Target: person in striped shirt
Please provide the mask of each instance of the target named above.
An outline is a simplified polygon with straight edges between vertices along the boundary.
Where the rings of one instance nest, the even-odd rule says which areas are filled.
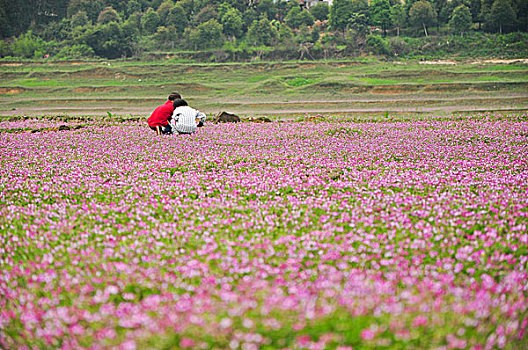
[[[194,109],[189,106],[185,100],[181,99],[176,99],[173,103],[174,109],[170,123],[174,133],[183,134],[191,134],[197,131],[197,127],[202,127],[206,118],[205,114]]]

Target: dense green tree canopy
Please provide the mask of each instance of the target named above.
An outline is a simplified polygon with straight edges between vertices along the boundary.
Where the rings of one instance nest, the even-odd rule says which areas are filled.
[[[430,2],[426,1],[418,1],[411,6],[409,13],[409,20],[410,24],[417,28],[422,27],[426,37],[428,34],[427,27],[435,24],[437,18],[437,14],[435,10],[432,6]]]
[[[487,20],[491,28],[497,28],[501,34],[505,28],[511,28],[516,21],[516,15],[510,0],[495,0],[492,6],[489,14]]]
[[[389,0],[372,0],[370,6],[370,19],[372,24],[378,26],[382,28],[384,32],[392,26],[392,23],[390,13],[390,4]]]
[[[472,24],[472,17],[470,9],[464,5],[459,5],[453,12],[449,24],[450,28],[456,33],[462,33],[467,32],[470,28]]]
[[[251,43],[258,45],[270,45],[275,42],[278,36],[277,29],[265,18],[253,22],[249,29],[248,33],[248,37]]]
[[[310,8],[310,12],[315,19],[321,21],[327,20],[329,16],[330,11],[330,7],[325,3],[318,3]]]
[[[389,40],[386,36],[415,36],[445,33],[458,33],[482,31],[507,33],[518,30],[528,30],[528,0],[334,0],[332,7],[322,1],[309,8],[302,6],[300,0],[15,0],[0,0],[0,57],[12,55],[23,57],[34,56],[46,51],[64,57],[70,54],[75,57],[82,54],[104,57],[125,57],[164,47],[168,50],[208,50],[225,46],[244,51],[255,45],[266,45],[295,50],[295,45],[311,45],[318,50],[347,46],[347,53],[358,53],[366,46],[376,47],[372,52],[386,52],[387,45],[402,48],[401,41]],[[381,41],[376,34],[381,29],[384,35]],[[33,54],[23,48],[34,46]],[[31,36],[22,36],[29,31]]]
[[[97,23],[102,24],[106,24],[112,22],[120,22],[121,18],[115,9],[114,9],[110,6],[105,8],[100,12],[100,13],[97,20]]]
[[[335,30],[339,30],[344,31],[348,27],[350,18],[351,18],[354,12],[354,6],[352,0],[334,0],[334,2],[330,12],[330,23],[331,27]]]

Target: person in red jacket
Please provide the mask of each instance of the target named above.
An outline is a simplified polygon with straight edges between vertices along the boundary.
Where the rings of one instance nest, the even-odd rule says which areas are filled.
[[[174,109],[173,105],[173,101],[177,99],[181,99],[181,95],[176,92],[172,92],[168,97],[168,101],[161,105],[156,108],[148,119],[147,123],[152,130],[156,131],[157,135],[164,134],[172,134],[172,129],[169,123],[173,113]]]

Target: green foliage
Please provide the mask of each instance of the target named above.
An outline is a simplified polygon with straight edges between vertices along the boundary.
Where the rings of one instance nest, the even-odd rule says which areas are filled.
[[[389,0],[373,0],[370,4],[370,20],[372,25],[378,26],[382,28],[384,32],[392,26],[391,15],[391,10]]]
[[[243,25],[244,25],[241,12],[234,8],[229,8],[221,18],[221,23],[223,26],[223,31],[226,36],[231,37],[239,38],[242,34]]]
[[[210,5],[202,8],[193,18],[193,23],[198,26],[199,25],[214,19],[218,21],[219,18],[218,13],[215,8],[215,6]]]
[[[435,10],[432,6],[430,2],[426,1],[418,1],[412,5],[409,11],[409,23],[416,28],[423,28],[425,36],[428,36],[427,27],[436,24],[437,14]]]
[[[488,27],[492,30],[498,30],[502,34],[504,30],[510,30],[513,26],[512,24],[516,22],[516,14],[514,9],[510,0],[497,0],[494,1],[486,20],[487,20]]]
[[[391,53],[390,47],[387,41],[384,39],[379,35],[368,35],[366,41],[367,45],[369,48],[374,54],[381,55],[390,55]]]
[[[134,35],[134,31],[128,27],[129,23],[122,25],[115,22],[111,22],[104,25],[98,25],[94,27],[89,27],[84,30],[77,33],[74,42],[80,45],[83,44],[91,47],[96,55],[111,59],[126,56],[130,56],[132,52],[131,42]]]
[[[140,2],[137,0],[130,0],[132,1],[128,1],[126,7],[126,14],[129,16],[135,13],[139,13],[142,10]]]
[[[216,19],[212,19],[207,22],[201,24],[195,29],[187,28],[183,36],[187,47],[193,49],[206,49],[210,48],[219,47],[222,43],[222,26]]]
[[[166,0],[158,7],[157,12],[160,18],[160,21],[161,25],[166,26],[170,25],[168,21],[171,12],[174,7],[175,6],[173,2],[169,0]]]
[[[272,20],[275,16],[277,12],[276,9],[275,5],[273,0],[259,0],[256,7],[257,14],[265,16],[268,20]]]
[[[142,29],[145,34],[153,34],[156,30],[158,26],[160,23],[160,18],[158,14],[154,9],[150,8],[149,8],[145,14],[141,17],[141,25]]]
[[[347,28],[349,24],[349,20],[354,12],[354,8],[353,5],[352,0],[335,0],[331,8],[330,13],[330,25],[333,30],[338,30],[343,31]]]
[[[188,25],[188,19],[183,7],[179,4],[178,4],[171,8],[167,16],[166,21],[167,26],[173,26],[176,30],[178,34],[183,33],[185,29]]]
[[[369,17],[368,3],[367,0],[336,0],[331,8],[330,15],[330,27],[335,30],[344,31],[347,29],[352,29],[358,32],[364,32],[367,28]]]
[[[75,44],[77,45],[67,46],[64,47],[57,53],[56,57],[60,59],[75,59],[95,57],[95,53],[92,48],[85,44]]]
[[[330,7],[325,3],[318,3],[310,8],[310,12],[314,18],[316,20],[323,21],[328,19],[330,12]]]
[[[162,27],[158,27],[156,33],[154,34],[154,38],[157,43],[158,43],[159,47],[163,47],[167,48],[169,47],[173,49],[177,41],[178,36],[178,32],[174,26],[167,27],[161,26]]]
[[[41,39],[33,35],[32,31],[29,31],[21,35],[12,42],[11,49],[13,55],[20,57],[29,58],[38,57],[42,57],[46,54],[46,50],[47,44]]]
[[[299,87],[312,84],[316,82],[315,81],[314,79],[308,79],[300,77],[296,77],[296,78],[286,80],[286,85],[290,86],[291,87]]]
[[[9,43],[0,40],[0,57],[12,56],[12,53],[11,46]]]
[[[110,6],[105,8],[100,12],[97,21],[98,24],[107,24],[111,22],[121,22],[121,18],[120,17],[116,10]]]
[[[285,22],[289,27],[297,29],[302,25],[312,26],[314,20],[313,16],[306,10],[302,10],[298,7],[293,7],[287,14],[285,18]]]
[[[265,18],[263,18],[258,21],[254,21],[248,31],[248,39],[252,44],[256,45],[271,45],[276,41],[278,37],[278,33],[276,28]]]
[[[371,33],[370,26],[376,26],[383,30],[383,35],[399,36],[401,29],[406,36],[418,36],[421,30],[427,36],[430,27],[436,25],[436,35],[468,32],[474,22],[482,22],[484,31],[508,33],[518,29],[528,30],[528,3],[524,0],[408,0],[403,3],[393,0],[335,0],[331,6],[321,2],[307,10],[302,10],[297,1],[197,0],[58,0],[39,2],[16,0],[0,0],[0,38],[20,34],[29,28],[33,30],[30,37],[12,37],[3,44],[2,55],[13,55],[26,58],[39,57],[42,53],[57,54],[58,58],[86,56],[115,57],[138,55],[143,51],[161,50],[160,48],[199,50],[221,47],[229,40],[234,43],[225,47],[238,52],[241,44],[267,46],[280,43],[276,57],[285,57],[279,50],[291,50],[290,59],[302,51],[313,57],[341,55],[357,55],[367,50],[381,54],[386,51],[399,55],[418,54],[423,51],[437,53],[444,51],[457,52],[440,40],[438,47],[424,50],[411,44],[412,40],[391,38],[384,41],[385,45],[373,38],[366,45],[366,36]],[[457,39],[457,48],[463,50],[473,46],[469,38],[461,42]],[[329,25],[314,26],[314,19],[322,21],[329,18]],[[524,47],[522,42],[508,45],[506,55],[511,55],[511,46]],[[487,52],[487,44],[475,48],[475,52]],[[473,41],[479,42],[479,32],[471,31]],[[60,42],[60,48],[54,44],[44,45],[43,41],[48,42]],[[118,25],[102,28],[112,22]],[[248,51],[244,53],[237,58],[247,57]],[[494,55],[499,49],[488,50]],[[49,9],[54,16],[45,15]],[[217,28],[223,29],[218,36]],[[32,9],[38,5],[38,12]],[[215,60],[224,56],[216,55]],[[394,27],[395,32],[387,31]]]
[[[90,22],[88,16],[86,12],[82,10],[80,10],[75,14],[71,17],[70,22],[72,28],[83,26],[90,24]]]
[[[320,38],[321,34],[320,31],[319,26],[315,25],[312,30],[311,33],[311,42],[314,43],[318,42]]]
[[[0,6],[0,38],[7,37],[11,34],[10,22],[5,8],[3,7],[5,6]]]
[[[104,6],[101,1],[96,1],[74,0],[70,0],[70,1],[67,7],[67,13],[68,17],[71,17],[80,11],[82,11],[86,13],[89,19],[93,23],[95,23],[99,14],[102,10]]]
[[[400,34],[400,29],[406,26],[407,22],[407,13],[405,10],[404,6],[400,4],[395,4],[397,5],[392,6],[390,10],[390,17],[393,24],[397,29],[397,36],[401,35]]]
[[[463,33],[469,30],[472,24],[472,16],[469,8],[465,5],[461,5],[454,9],[450,22],[449,20],[449,27],[456,33]]]
[[[293,32],[289,26],[285,24],[282,24],[280,27],[278,34],[280,42],[283,42],[292,38],[293,36]]]

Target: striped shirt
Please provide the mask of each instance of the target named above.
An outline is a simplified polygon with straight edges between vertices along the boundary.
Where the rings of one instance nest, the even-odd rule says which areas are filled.
[[[182,106],[176,108],[173,113],[171,122],[170,123],[174,133],[175,132],[189,134],[196,132],[197,126],[197,120],[204,122],[206,117],[205,114],[198,111],[188,106]]]

